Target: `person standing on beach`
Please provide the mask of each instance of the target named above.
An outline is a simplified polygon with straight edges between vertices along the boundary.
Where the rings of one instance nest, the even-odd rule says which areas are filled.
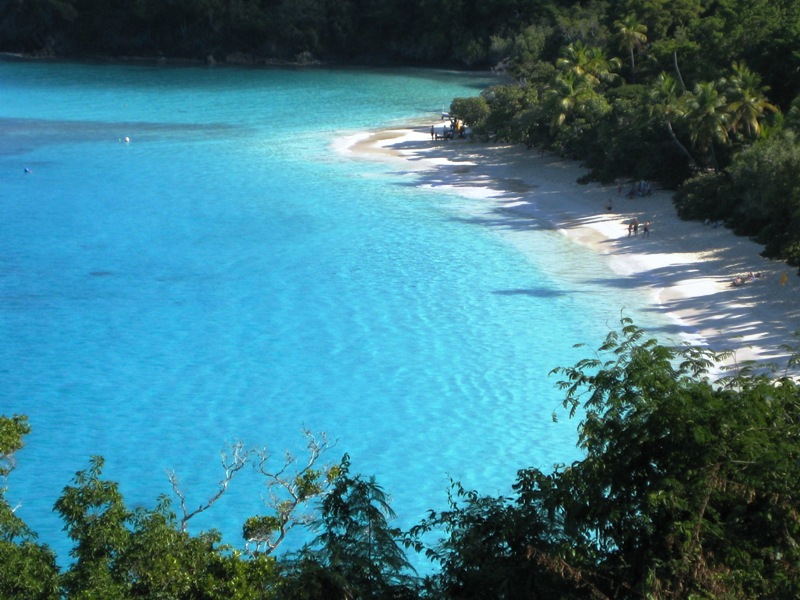
[[[435,134],[435,130],[434,125],[431,125],[430,132],[431,140],[434,140]]]
[[[633,224],[634,236],[638,236],[638,230],[639,226],[638,219],[634,217]]]
[[[643,230],[643,238],[648,237],[649,237],[650,226],[650,222],[649,220],[644,223]]]

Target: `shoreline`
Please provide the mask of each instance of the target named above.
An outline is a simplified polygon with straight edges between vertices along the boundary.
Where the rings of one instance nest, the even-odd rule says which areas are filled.
[[[793,267],[760,256],[763,247],[720,226],[679,219],[672,204],[671,192],[655,189],[650,196],[625,198],[632,181],[623,182],[621,195],[616,185],[578,184],[577,179],[586,172],[577,162],[518,146],[476,143],[469,140],[431,141],[430,120],[413,122],[410,126],[359,133],[337,142],[337,150],[356,158],[401,165],[404,172],[417,179],[417,186],[442,188],[464,195],[486,199],[492,210],[507,217],[547,223],[572,241],[606,257],[613,276],[624,281],[624,288],[646,292],[654,304],[649,308],[677,324],[679,336],[696,346],[735,353],[724,365],[742,365],[751,361],[758,369],[775,362],[781,375],[791,354],[783,346],[800,346],[800,339],[793,333],[800,328],[800,282]],[[628,225],[634,217],[640,222],[639,235],[629,236]],[[650,220],[649,236],[644,238],[641,225]],[[744,275],[746,282],[735,286],[734,280]],[[748,273],[761,275],[749,280]]]

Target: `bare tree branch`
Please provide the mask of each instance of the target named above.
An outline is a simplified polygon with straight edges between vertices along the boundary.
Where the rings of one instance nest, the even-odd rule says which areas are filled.
[[[186,496],[180,488],[179,480],[175,471],[167,471],[167,475],[172,487],[173,491],[180,501],[181,517],[180,523],[182,531],[186,531],[189,520],[198,514],[207,510],[224,494],[233,478],[247,463],[254,450],[245,449],[242,442],[237,442],[231,446],[230,454],[224,450],[220,453],[220,458],[223,469],[224,475],[218,484],[217,492],[208,499],[205,503],[200,505],[195,510],[188,510]]]

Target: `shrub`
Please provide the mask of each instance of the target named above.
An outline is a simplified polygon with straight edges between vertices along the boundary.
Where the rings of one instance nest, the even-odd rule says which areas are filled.
[[[723,173],[712,171],[707,171],[690,178],[679,187],[674,198],[674,203],[679,217],[685,220],[702,220],[707,219],[714,221],[727,219],[730,214],[729,189],[729,183],[727,178]]]

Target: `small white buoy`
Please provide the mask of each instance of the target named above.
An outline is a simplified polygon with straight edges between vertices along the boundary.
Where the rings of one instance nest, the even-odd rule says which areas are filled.
[[[125,142],[128,143],[130,142],[130,139],[127,135],[125,138]]]

